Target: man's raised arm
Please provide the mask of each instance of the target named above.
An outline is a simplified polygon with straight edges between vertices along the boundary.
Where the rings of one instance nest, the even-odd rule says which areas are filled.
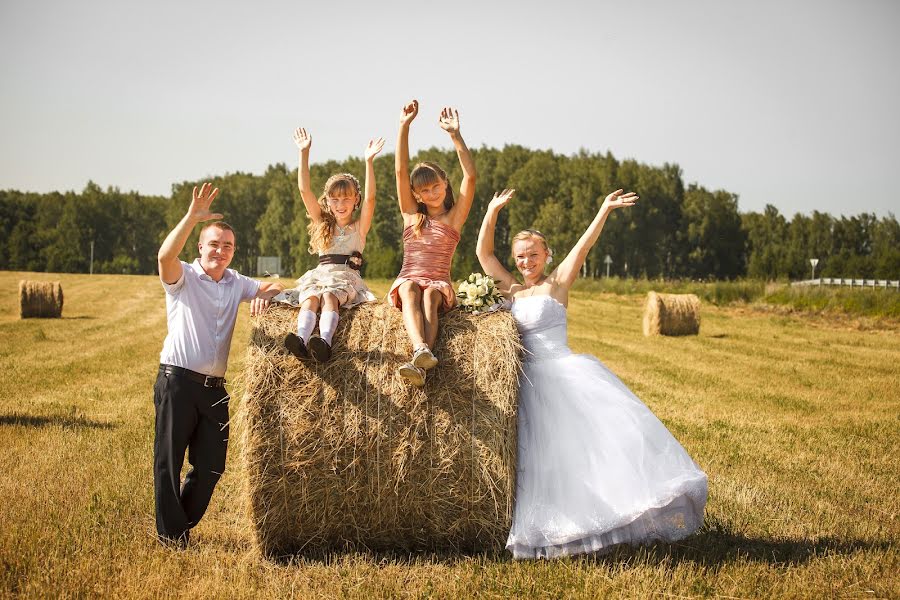
[[[211,183],[203,183],[198,194],[197,186],[193,187],[192,201],[187,213],[165,239],[158,253],[158,265],[160,278],[164,283],[173,284],[179,280],[182,274],[182,266],[178,257],[183,248],[195,225],[203,221],[223,219],[220,213],[212,213],[208,208],[219,192],[219,188],[212,188]]]

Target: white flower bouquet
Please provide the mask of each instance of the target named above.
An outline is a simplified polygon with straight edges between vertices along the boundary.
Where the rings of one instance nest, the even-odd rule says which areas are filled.
[[[504,298],[496,287],[494,279],[479,273],[473,273],[459,284],[456,295],[459,300],[460,308],[473,314],[478,314],[482,312],[490,312],[497,309],[503,302]]]

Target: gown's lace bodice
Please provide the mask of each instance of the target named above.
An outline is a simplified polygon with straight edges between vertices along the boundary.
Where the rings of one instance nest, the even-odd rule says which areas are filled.
[[[555,299],[547,295],[518,297],[513,301],[511,311],[515,319],[525,347],[527,351],[525,359],[529,361],[562,357],[572,354],[567,344],[567,319],[566,308]]]

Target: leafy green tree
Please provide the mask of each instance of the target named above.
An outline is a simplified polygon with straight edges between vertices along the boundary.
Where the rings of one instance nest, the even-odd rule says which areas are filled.
[[[284,164],[279,164],[268,168],[264,178],[266,182],[266,208],[256,225],[256,231],[259,237],[259,254],[265,256],[279,256],[282,260],[282,269],[291,269],[290,261],[292,245],[296,242],[292,226],[295,211],[298,205],[299,196],[295,180]]]
[[[362,272],[364,276],[375,278],[393,278],[400,272],[402,260],[402,242],[403,228],[396,195],[396,183],[394,171],[394,154],[388,154],[375,159],[374,166],[377,186],[375,211],[367,238],[364,254],[365,261]]]
[[[600,205],[607,194],[615,190],[615,161],[603,156],[590,154],[582,150],[574,157],[562,157],[560,161],[560,179],[558,191],[559,198],[563,200],[562,209],[568,222],[568,227],[557,226],[558,232],[554,232],[559,253],[558,260],[562,260],[575,244],[596,215]],[[603,268],[603,259],[607,253],[595,245],[586,258],[582,271],[583,276],[598,276]],[[604,236],[617,227],[609,222],[618,223],[620,211],[615,211],[609,218],[608,222],[604,226]]]
[[[559,179],[559,167],[557,158],[552,151],[535,151],[521,167],[511,174],[509,183],[503,187],[514,188],[516,192],[516,200],[510,203],[508,220],[510,233],[514,234],[520,231],[534,226],[541,206],[548,198],[555,197],[557,192]]]
[[[737,196],[723,190],[711,192],[695,184],[691,184],[685,193],[684,200],[682,230],[685,234],[686,252],[685,275],[694,278],[732,279],[744,274],[743,254],[746,241],[746,234],[742,229]]]
[[[615,187],[635,192],[641,197],[635,210],[622,211],[610,217],[610,223],[617,246],[612,254],[617,273],[623,274],[624,262],[628,262],[630,274],[652,278],[678,276],[684,261],[684,246],[680,241],[681,206],[683,202],[684,189],[679,166],[666,164],[661,168],[654,168],[629,160],[618,165]]]
[[[59,218],[52,229],[41,229],[47,242],[42,249],[41,253],[46,262],[46,269],[51,272],[63,272],[68,273],[87,272],[89,265],[89,243],[91,232],[91,224],[86,214],[79,209],[78,198],[73,194],[67,194],[64,200]]]
[[[35,217],[39,203],[43,198],[34,194],[25,194],[13,190],[0,192],[0,241],[0,269],[23,270],[44,270],[44,263],[40,256],[40,246],[37,239]]]
[[[900,279],[900,222],[892,214],[881,219],[872,229],[872,258],[874,262],[874,276],[880,279],[887,279],[896,280]]]
[[[759,278],[808,277],[810,257],[821,259],[816,273],[824,276],[900,278],[900,226],[893,215],[880,219],[868,214],[837,218],[821,212],[794,215],[789,223],[771,204],[761,213],[738,213],[737,196],[722,190],[710,191],[694,183],[685,189],[680,168],[673,164],[654,166],[583,150],[569,156],[509,144],[501,149],[484,147],[473,151],[478,170],[474,202],[451,267],[454,279],[480,269],[473,251],[484,212],[495,191],[515,187],[517,199],[501,214],[497,225],[495,246],[498,257],[512,268],[510,241],[514,233],[533,226],[545,232],[560,261],[595,215],[600,199],[618,187],[637,192],[641,198],[634,210],[613,212],[585,263],[583,275],[596,276],[605,271],[604,256],[611,255],[614,274],[653,277],[731,278],[746,275]],[[90,243],[94,243],[94,272],[155,273],[157,250],[165,235],[184,215],[195,181],[174,184],[169,197],[150,197],[90,183],[80,192],[40,194],[0,191],[0,268],[86,272],[90,265]],[[222,190],[216,206],[237,232],[238,248],[232,265],[244,273],[254,273],[257,255],[281,255],[286,271],[298,276],[318,263],[308,251],[307,217],[296,188],[296,171],[277,163],[260,175],[239,172],[204,178]],[[372,227],[366,240],[364,276],[394,278],[402,266],[402,221],[397,206],[392,156],[376,159],[377,198]],[[312,188],[320,194],[327,177],[347,171],[362,180],[365,171],[361,156],[311,165]],[[456,191],[461,175],[456,153],[443,147],[420,151],[413,161],[433,160],[445,168]],[[198,227],[181,257],[188,261],[195,259]]]
[[[133,192],[129,192],[123,195],[125,221],[122,228],[121,245],[119,251],[133,256],[136,261],[136,269],[133,273],[146,274],[155,273],[157,268],[157,252],[169,230],[167,229],[164,214],[170,200],[159,196],[142,196]]]
[[[876,262],[872,257],[873,247],[872,233],[877,226],[877,218],[873,215],[864,213],[858,216],[842,217],[834,220],[832,230],[832,246],[830,255],[824,272],[830,276],[848,278],[869,278],[874,277]]]
[[[742,227],[746,233],[748,242],[747,249],[747,255],[748,275],[754,278],[772,280],[787,275],[785,246],[783,244],[787,231],[787,223],[776,207],[767,204],[763,213],[747,213],[742,216]]]

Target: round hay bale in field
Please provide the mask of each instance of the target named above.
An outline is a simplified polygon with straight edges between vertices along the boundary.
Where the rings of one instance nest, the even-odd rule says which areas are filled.
[[[60,282],[44,282],[25,280],[20,280],[19,287],[20,318],[60,318],[63,306],[63,294]]]
[[[695,294],[667,294],[650,291],[648,295],[643,318],[643,331],[645,336],[658,335],[676,336],[681,335],[695,335],[699,333],[700,321],[700,300]]]
[[[399,366],[410,359],[411,349],[399,311],[383,303],[368,303],[342,313],[330,362],[299,361],[283,348],[283,337],[295,328],[298,309],[276,304],[254,321],[244,375],[245,395],[241,413],[244,457],[251,518],[260,549],[269,556],[340,549],[463,550],[502,549],[510,526],[514,499],[518,378],[522,348],[513,317],[505,311],[475,317],[456,310],[442,316],[435,352],[441,363],[429,372],[424,389],[414,388],[396,373]]]

